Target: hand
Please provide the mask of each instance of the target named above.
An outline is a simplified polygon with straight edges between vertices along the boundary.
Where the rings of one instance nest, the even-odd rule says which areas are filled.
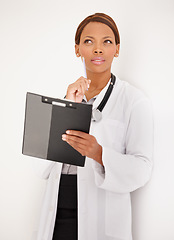
[[[90,86],[91,80],[87,79],[83,77],[80,77],[77,81],[69,85],[67,90],[66,99],[71,100],[75,102],[82,102],[83,97],[86,91]]]
[[[98,143],[95,137],[87,133],[86,133],[79,131],[72,130],[68,130],[65,132],[67,133],[62,135],[62,140],[67,142],[69,144],[75,149],[83,156],[86,156],[95,160],[101,164],[103,167],[102,156],[102,146],[98,144]]]

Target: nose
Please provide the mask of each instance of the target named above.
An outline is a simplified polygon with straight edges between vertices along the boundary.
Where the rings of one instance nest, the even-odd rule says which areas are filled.
[[[96,56],[98,54],[103,54],[103,52],[102,48],[98,45],[94,48],[93,52]]]
[[[102,54],[103,52],[103,51],[99,49],[95,49],[94,52],[94,54]]]

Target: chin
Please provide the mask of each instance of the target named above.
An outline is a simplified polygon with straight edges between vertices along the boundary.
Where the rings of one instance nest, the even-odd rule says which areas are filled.
[[[107,72],[111,70],[111,68],[103,68],[99,67],[101,68],[95,68],[95,71],[93,68],[93,71],[90,71],[95,74],[96,73],[103,73]]]

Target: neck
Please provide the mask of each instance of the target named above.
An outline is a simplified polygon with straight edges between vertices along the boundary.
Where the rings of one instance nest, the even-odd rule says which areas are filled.
[[[102,90],[107,84],[111,77],[111,74],[110,69],[109,71],[100,73],[95,73],[87,71],[87,78],[91,80],[90,86],[89,90],[93,91],[94,90]]]
[[[87,90],[85,94],[88,101],[93,97],[99,94],[102,90],[107,84],[109,81],[111,77],[111,74],[110,69],[109,71],[100,73],[95,73],[87,71],[87,78],[91,80],[90,87],[88,91]]]

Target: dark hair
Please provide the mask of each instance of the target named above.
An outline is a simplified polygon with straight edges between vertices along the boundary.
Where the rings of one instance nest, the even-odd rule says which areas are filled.
[[[115,36],[115,39],[116,45],[119,44],[120,44],[120,38],[119,34],[118,29],[115,22],[114,21],[111,17],[103,13],[96,13],[94,14],[89,16],[84,19],[79,25],[76,31],[75,38],[75,42],[78,46],[80,42],[80,38],[83,30],[86,25],[91,22],[99,22],[105,24],[111,28]]]

